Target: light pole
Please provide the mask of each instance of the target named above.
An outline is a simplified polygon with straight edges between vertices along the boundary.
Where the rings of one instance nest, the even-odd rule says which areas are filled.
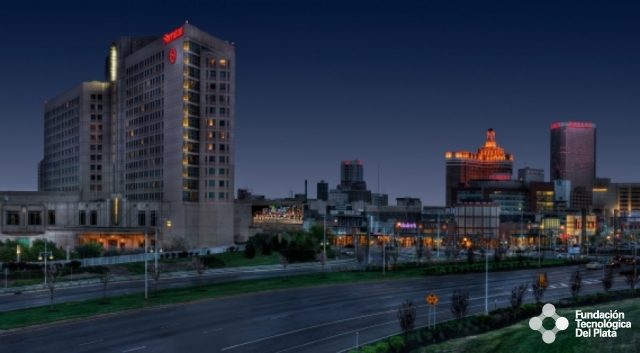
[[[52,252],[47,251],[47,241],[48,240],[44,239],[45,245],[45,251],[43,252],[39,252],[39,255],[38,260],[41,261],[44,259],[45,276],[44,277],[44,284],[47,285],[47,272],[46,272],[48,268],[47,265],[47,258],[49,258],[49,260],[53,260],[53,256]]]
[[[148,253],[150,252],[154,253],[154,273],[157,277],[158,270],[159,272],[158,265],[158,253],[162,252],[162,248],[158,249],[158,230],[159,226],[155,226],[154,231],[154,248],[149,252],[148,241],[148,231],[145,232],[145,260],[144,258],[145,266],[144,270],[145,272],[145,294],[144,298],[145,306],[148,301]],[[171,226],[171,221],[166,219],[166,224],[169,229]]]
[[[538,230],[538,263],[540,269],[541,267],[541,234],[544,228],[544,224],[541,224],[539,229]]]
[[[17,244],[16,251],[17,258],[17,262],[20,262],[20,255],[21,253],[20,244]]]
[[[438,211],[437,218],[437,228],[438,226],[437,233],[437,253],[436,257],[439,258],[439,252],[440,248],[439,244],[440,234],[440,214]]]
[[[324,214],[324,218],[323,237],[323,252],[324,260],[325,262],[327,258],[326,255],[326,204],[325,206]]]
[[[371,261],[370,250],[370,235],[372,231],[373,233],[373,215],[368,215],[368,217],[370,221],[369,231],[367,231],[367,245],[366,249],[367,257],[367,264],[369,265]]]

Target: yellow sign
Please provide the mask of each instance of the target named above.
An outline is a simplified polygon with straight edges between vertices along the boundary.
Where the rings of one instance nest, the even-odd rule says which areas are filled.
[[[432,291],[426,298],[426,302],[431,306],[433,306],[437,304],[438,302],[438,298]]]

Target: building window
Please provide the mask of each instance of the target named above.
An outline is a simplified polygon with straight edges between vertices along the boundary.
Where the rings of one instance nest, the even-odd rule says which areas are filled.
[[[51,210],[49,210],[47,214],[48,214],[48,225],[55,225],[56,223],[55,211]]]
[[[156,211],[150,211],[150,226],[156,226],[157,220],[157,215]]]
[[[90,213],[90,225],[97,225],[97,218],[98,220],[97,210],[91,210]]]
[[[220,199],[224,199],[225,197],[225,193],[220,192],[218,198]]]
[[[215,180],[209,180],[208,182],[208,186],[211,187],[215,187]]]
[[[7,211],[6,214],[6,225],[19,225],[19,211]]]
[[[79,225],[86,225],[86,211],[84,210],[80,210],[79,213]]]
[[[223,181],[225,180],[219,180],[219,187],[224,187],[225,182]]]
[[[225,173],[225,169],[224,168],[220,168],[219,170],[219,174],[222,175],[226,174]]]
[[[37,211],[30,211],[28,214],[28,225],[42,225],[42,217],[41,212]]]
[[[215,199],[215,192],[209,192],[209,197],[207,198],[211,199]]]
[[[138,226],[146,226],[146,212],[144,211],[138,211]]]

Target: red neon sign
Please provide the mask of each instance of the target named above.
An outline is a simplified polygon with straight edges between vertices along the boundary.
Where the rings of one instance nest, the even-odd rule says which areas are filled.
[[[551,125],[551,129],[556,129],[560,127],[561,125],[561,123],[555,123]]]
[[[177,56],[177,53],[175,48],[171,48],[169,52],[169,53],[168,57],[171,64],[174,64],[176,60]]]
[[[163,39],[163,44],[165,45],[178,38],[182,36],[183,34],[183,27],[180,27],[175,30],[171,32],[164,35],[163,36],[162,41]]]
[[[569,121],[571,122],[560,122],[552,124],[551,125],[551,129],[556,129],[561,127],[580,128],[592,128],[594,127],[593,123],[589,122],[573,122]]]

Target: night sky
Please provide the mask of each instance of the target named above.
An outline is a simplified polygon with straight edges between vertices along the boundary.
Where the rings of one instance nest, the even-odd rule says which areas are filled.
[[[309,181],[309,196],[314,199],[316,183],[324,178],[333,187],[339,183],[340,160],[363,159],[365,180],[371,190],[388,193],[392,205],[399,196],[419,197],[425,205],[444,205],[445,150],[476,150],[484,141],[486,129],[495,128],[497,143],[515,156],[514,173],[521,167],[544,168],[549,178],[549,126],[555,121],[590,121],[597,124],[597,175],[618,182],[639,182],[640,82],[640,2],[595,2],[486,1],[223,1],[23,1],[1,1],[0,26],[4,44],[0,58],[0,190],[37,190],[37,164],[43,156],[43,103],[84,81],[104,80],[104,61],[111,40],[122,35],[163,35],[187,21],[219,38],[236,42],[236,188],[248,188],[257,194],[278,198],[304,192],[304,179]]]

